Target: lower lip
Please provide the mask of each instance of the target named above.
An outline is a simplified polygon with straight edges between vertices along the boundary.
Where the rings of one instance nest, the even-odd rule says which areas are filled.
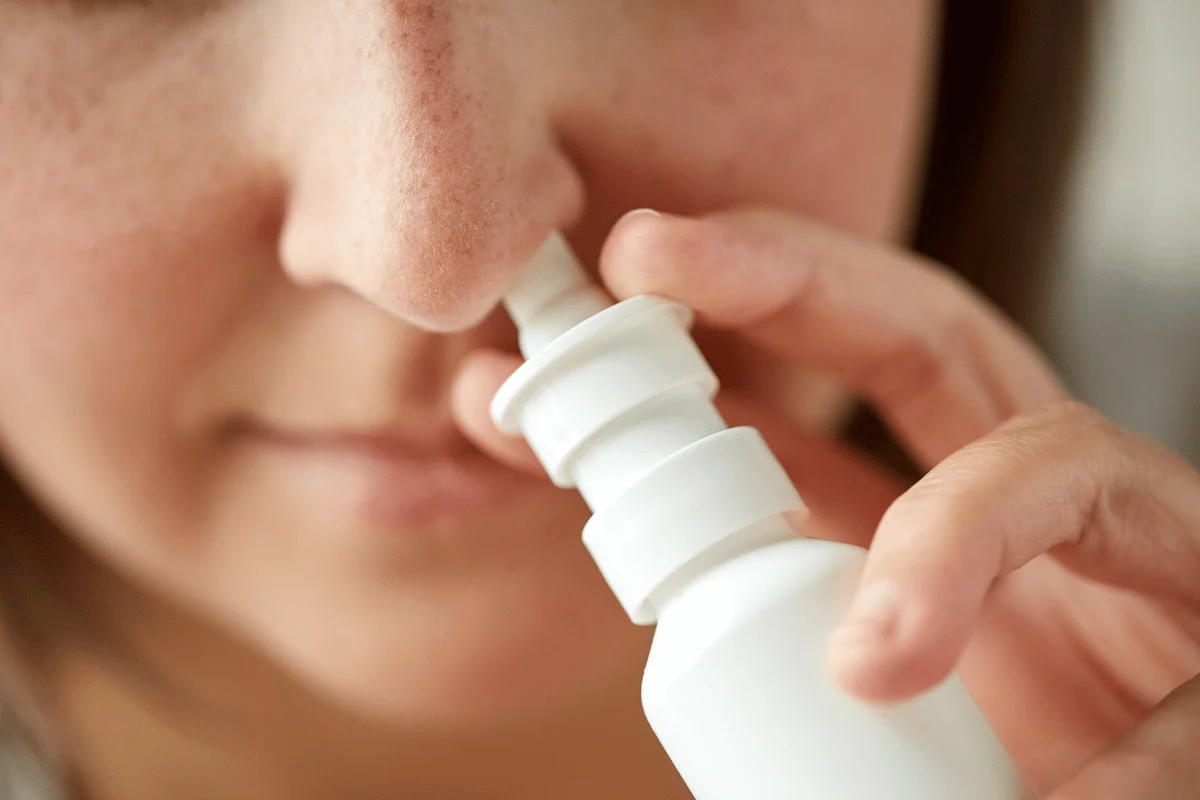
[[[460,523],[519,504],[532,496],[555,491],[546,480],[516,472],[478,453],[459,457],[423,457],[359,447],[284,441],[269,438],[255,439],[256,448],[279,460],[301,482],[306,494],[326,503],[346,506],[365,523],[386,529],[417,530],[439,525]]]

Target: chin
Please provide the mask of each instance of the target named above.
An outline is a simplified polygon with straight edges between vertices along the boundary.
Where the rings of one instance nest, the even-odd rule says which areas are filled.
[[[267,644],[279,660],[313,690],[358,715],[415,725],[469,727],[511,724],[559,712],[641,672],[649,646],[651,630],[631,624],[579,544],[569,558],[547,558],[524,569],[485,576],[450,576],[407,583],[401,588],[383,593],[387,600],[355,604],[328,599],[339,612],[308,619],[306,625],[258,632],[273,640]]]

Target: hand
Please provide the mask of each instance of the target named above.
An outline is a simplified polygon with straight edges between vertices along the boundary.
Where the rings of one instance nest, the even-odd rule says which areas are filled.
[[[701,324],[736,333],[748,345],[835,375],[874,405],[928,474],[906,492],[868,462],[813,433],[797,429],[749,401],[723,400],[732,422],[754,424],[765,433],[813,510],[813,531],[871,546],[862,586],[846,625],[831,642],[831,669],[846,690],[875,701],[902,699],[930,688],[957,667],[1036,792],[1060,800],[1145,800],[1200,796],[1200,682],[1200,475],[1172,454],[1107,422],[1094,412],[1068,400],[1046,363],[1018,330],[950,272],[904,252],[856,241],[779,213],[740,210],[695,220],[641,214],[628,217],[613,230],[600,261],[604,280],[618,298],[647,293],[675,298],[696,310]],[[464,429],[497,456],[536,470],[525,445],[497,434],[487,419],[485,404],[516,361],[494,353],[477,355],[463,372],[456,403]]]

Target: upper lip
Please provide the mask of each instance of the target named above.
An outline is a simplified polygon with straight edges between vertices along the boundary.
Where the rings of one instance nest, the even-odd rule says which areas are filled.
[[[319,428],[299,425],[280,425],[255,421],[239,426],[241,433],[256,438],[264,438],[285,446],[366,452],[381,456],[439,458],[469,456],[478,452],[458,430],[439,426],[431,426],[423,430],[408,426],[323,426]]]

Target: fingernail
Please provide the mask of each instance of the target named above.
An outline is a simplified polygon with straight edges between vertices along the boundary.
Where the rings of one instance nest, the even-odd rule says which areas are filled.
[[[630,211],[624,214],[619,221],[620,222],[636,217],[642,216],[657,217],[663,217],[662,213],[656,210],[649,208],[638,208]]]
[[[881,644],[895,638],[899,627],[900,615],[900,590],[894,583],[878,583],[865,586],[859,591],[843,624],[834,634],[835,645],[839,648]]]

